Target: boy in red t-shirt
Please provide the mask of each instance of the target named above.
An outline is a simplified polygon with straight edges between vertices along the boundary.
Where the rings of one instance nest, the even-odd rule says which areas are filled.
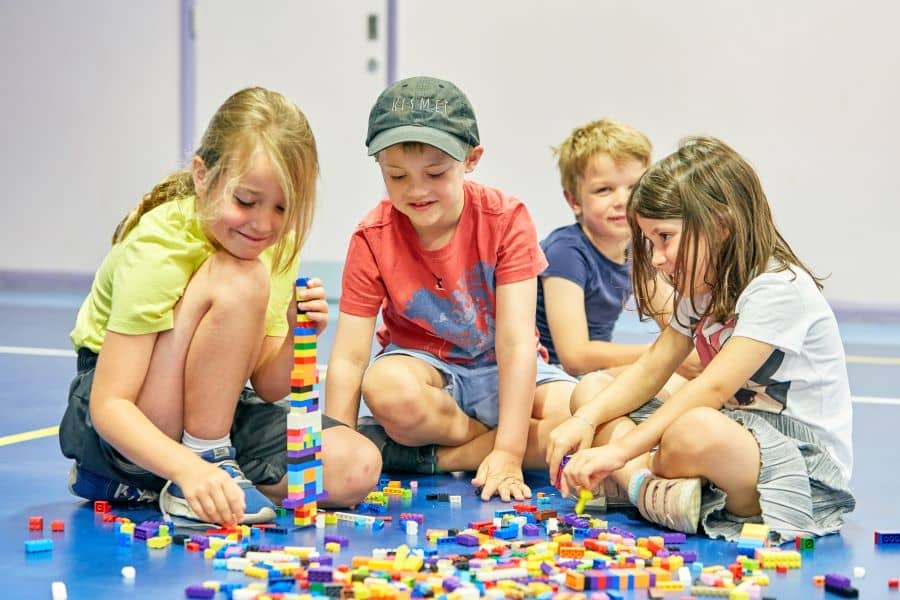
[[[361,222],[351,239],[344,270],[339,320],[326,383],[326,414],[347,423],[357,422],[361,394],[374,417],[360,419],[358,428],[381,447],[385,470],[421,472],[478,470],[471,484],[481,488],[485,501],[497,493],[504,501],[531,497],[521,469],[545,469],[546,435],[569,414],[569,399],[576,380],[547,363],[535,329],[536,277],[548,265],[538,244],[534,224],[523,203],[496,190],[463,179],[483,156],[473,109],[465,95],[452,82],[416,76],[393,84],[380,95],[370,113],[366,144],[379,165],[389,194]],[[383,324],[377,335],[382,350],[369,366],[371,342],[380,308]]]

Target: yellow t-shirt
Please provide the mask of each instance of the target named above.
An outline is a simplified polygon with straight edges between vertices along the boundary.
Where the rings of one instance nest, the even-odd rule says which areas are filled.
[[[91,290],[80,309],[70,338],[76,350],[82,346],[99,353],[107,331],[136,335],[170,330],[174,323],[173,310],[194,273],[215,250],[201,229],[195,211],[195,198],[191,196],[166,202],[144,214],[126,238],[112,247],[95,275]],[[299,257],[292,269],[272,274],[265,326],[265,335],[282,337],[288,333],[286,314],[299,265]],[[260,256],[260,260],[271,269],[273,248],[268,248]]]

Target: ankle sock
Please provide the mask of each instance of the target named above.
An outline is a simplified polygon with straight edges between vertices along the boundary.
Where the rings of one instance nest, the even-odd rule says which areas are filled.
[[[645,468],[637,471],[633,474],[629,480],[627,492],[630,501],[634,506],[638,506],[638,502],[640,489],[643,482],[646,478],[652,475],[651,471]]]
[[[205,451],[224,446],[231,447],[230,434],[218,439],[203,439],[195,437],[184,431],[181,444],[199,454]]]

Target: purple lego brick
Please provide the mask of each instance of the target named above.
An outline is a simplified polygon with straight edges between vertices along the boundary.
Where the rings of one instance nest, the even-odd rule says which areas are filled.
[[[839,588],[846,588],[851,586],[851,582],[850,578],[842,574],[836,573],[829,573],[825,575],[825,583]]]
[[[526,523],[522,528],[522,534],[526,536],[538,536],[541,530],[539,526],[530,523]]]
[[[673,532],[671,533],[663,533],[662,537],[666,545],[671,544],[678,544],[686,542],[686,535],[683,533],[679,533]]]
[[[216,592],[213,588],[208,588],[201,585],[190,585],[185,588],[185,597],[190,598],[213,598]]]
[[[465,546],[478,546],[479,544],[478,538],[476,536],[469,534],[458,534],[455,539],[456,543]]]
[[[443,589],[447,592],[452,592],[458,588],[459,588],[461,584],[459,579],[456,577],[447,577],[442,584]]]
[[[670,554],[676,556],[681,556],[683,559],[685,564],[695,563],[697,559],[697,555],[695,551],[687,550],[681,550],[683,551],[673,552]]]
[[[330,582],[333,578],[333,570],[329,567],[310,567],[307,572],[309,582]]]
[[[616,527],[610,527],[608,531],[611,533],[619,535],[625,538],[633,538],[636,536],[632,532]]]
[[[324,535],[324,543],[336,542],[343,548],[347,548],[349,544],[349,540],[347,537],[338,535]]]

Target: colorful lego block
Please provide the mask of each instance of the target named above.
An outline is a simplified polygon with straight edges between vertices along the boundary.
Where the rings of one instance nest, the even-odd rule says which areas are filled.
[[[900,531],[896,531],[876,530],[874,533],[874,544],[879,545],[900,544]]]
[[[803,536],[795,539],[795,545],[796,549],[803,552],[810,551],[814,550],[815,544],[815,539],[810,536]]]

